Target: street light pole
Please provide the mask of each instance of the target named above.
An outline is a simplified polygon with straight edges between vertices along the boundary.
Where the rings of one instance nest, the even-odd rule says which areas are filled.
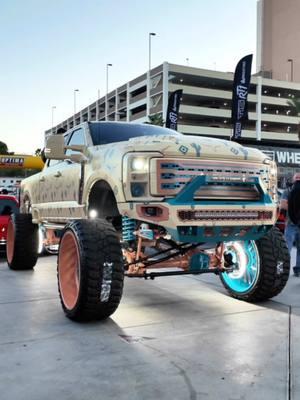
[[[111,65],[113,64],[110,63],[106,64],[106,91],[105,108],[105,119],[107,122],[108,118],[108,71],[109,67],[113,66]]]
[[[56,108],[56,106],[52,106],[52,122],[51,126],[52,128],[51,129],[53,135],[53,131],[54,119],[54,111]]]
[[[151,73],[151,38],[152,36],[156,36],[156,33],[152,32],[150,32],[149,35],[148,46],[149,44],[149,52],[148,63],[149,63],[148,67],[147,86],[147,117],[149,117],[150,113],[150,91]]]
[[[74,89],[74,111],[73,122],[73,126],[75,126],[76,116],[75,118],[76,112],[76,93],[79,92],[79,89]]]
[[[148,68],[150,72],[151,68],[151,38],[152,36],[156,36],[156,33],[152,32],[150,32],[149,35],[149,68]]]
[[[293,59],[288,59],[287,61],[291,63],[291,82],[293,82]]]

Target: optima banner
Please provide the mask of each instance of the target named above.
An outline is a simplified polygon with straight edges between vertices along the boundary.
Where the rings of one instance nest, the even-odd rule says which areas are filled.
[[[242,58],[238,63],[235,70],[233,86],[232,101],[232,111],[231,120],[233,129],[232,140],[237,139],[241,137],[242,131],[242,122],[248,119],[248,105],[247,98],[249,90],[250,84],[251,71],[252,61],[253,56],[251,54]]]
[[[177,131],[177,125],[179,110],[179,108],[182,96],[183,91],[184,90],[180,89],[175,91],[169,96],[167,112],[166,119],[166,128],[169,128]]]

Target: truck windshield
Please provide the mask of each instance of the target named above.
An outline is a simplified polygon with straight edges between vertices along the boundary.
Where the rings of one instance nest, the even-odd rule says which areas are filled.
[[[152,136],[156,135],[163,136],[175,136],[180,134],[173,130],[161,127],[148,124],[119,123],[108,122],[102,122],[98,123],[89,123],[93,144],[96,145],[100,145],[112,143],[117,142],[126,141],[132,138],[144,136]]]

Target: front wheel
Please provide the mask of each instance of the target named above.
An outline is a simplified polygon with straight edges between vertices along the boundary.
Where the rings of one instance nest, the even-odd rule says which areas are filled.
[[[123,261],[120,243],[117,234],[112,225],[104,220],[98,219],[93,220],[80,220],[70,223],[63,232],[60,242],[58,260],[58,287],[62,306],[65,313],[69,318],[77,321],[84,320],[96,320],[108,318],[117,308],[122,296],[124,273]]]
[[[290,264],[290,256],[283,236],[277,228],[272,228],[266,235],[257,241],[231,242],[225,243],[225,252],[231,254],[233,265],[233,271],[220,274],[221,281],[231,296],[238,299],[253,302],[266,300],[279,294],[285,286],[289,276]]]

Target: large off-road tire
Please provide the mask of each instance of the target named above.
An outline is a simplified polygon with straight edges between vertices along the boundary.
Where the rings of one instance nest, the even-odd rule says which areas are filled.
[[[72,222],[64,229],[61,239],[59,249],[57,273],[58,277],[58,288],[63,309],[66,315],[71,319],[79,321],[86,320],[100,320],[108,318],[117,308],[120,302],[122,296],[124,275],[124,267],[120,243],[116,232],[112,225],[100,218],[95,220],[80,220]]]
[[[237,264],[233,271],[220,274],[221,281],[232,297],[250,302],[256,302],[266,300],[279,294],[285,286],[289,276],[290,264],[290,257],[286,243],[282,234],[278,229],[274,227],[263,237],[257,241],[237,242],[226,243],[226,252],[232,254],[233,260]]]
[[[38,258],[38,226],[32,223],[32,218],[31,214],[13,214],[9,221],[7,233],[6,255],[9,268],[16,270],[31,270],[35,265]]]

